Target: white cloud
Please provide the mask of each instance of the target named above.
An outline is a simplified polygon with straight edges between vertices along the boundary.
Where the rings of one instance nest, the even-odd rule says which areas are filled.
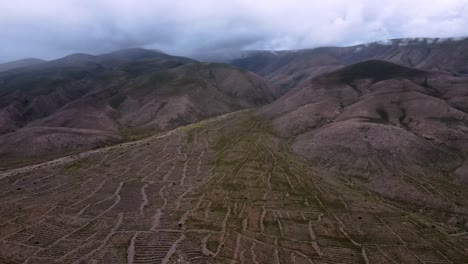
[[[230,1],[200,0],[174,0],[170,1],[154,0],[100,0],[17,0],[0,2],[0,61],[24,57],[36,57],[51,58],[73,52],[99,53],[122,48],[140,46],[158,48],[173,53],[187,55],[194,52],[235,50],[242,49],[294,49],[328,45],[348,45],[391,38],[408,37],[447,37],[468,35],[468,0],[434,0],[429,3],[427,0],[396,0],[390,1],[358,0],[354,1],[336,0],[319,1],[301,0],[280,1],[276,0],[234,0]]]

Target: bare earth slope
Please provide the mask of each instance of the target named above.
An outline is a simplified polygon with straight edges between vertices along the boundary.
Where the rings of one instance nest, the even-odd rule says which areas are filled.
[[[11,158],[58,153],[65,153],[72,150],[90,148],[159,131],[163,131],[221,114],[262,105],[273,101],[274,97],[265,83],[256,75],[225,64],[200,63],[190,59],[172,56],[163,53],[141,49],[131,49],[98,56],[83,54],[74,54],[58,60],[48,62],[32,67],[20,68],[0,73],[0,158]]]
[[[364,188],[361,184],[312,164],[289,152],[285,141],[271,134],[265,123],[244,111],[177,129],[168,134],[67,159],[62,159],[42,165],[0,174],[0,261],[6,263],[259,263],[466,263],[468,259],[467,236],[467,203],[468,193],[465,187],[455,184],[448,178],[414,177],[402,177],[402,182],[440,204],[419,205],[408,201],[395,200]]]

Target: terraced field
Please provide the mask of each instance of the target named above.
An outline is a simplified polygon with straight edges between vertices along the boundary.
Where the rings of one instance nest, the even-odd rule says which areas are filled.
[[[0,174],[0,263],[258,263],[468,263],[467,209],[468,193],[465,187],[453,184],[448,180],[427,178],[411,181],[401,178],[405,183],[427,191],[433,196],[455,202],[457,210],[425,207],[401,201],[394,201],[367,190],[364,185],[311,164],[289,153],[286,140],[275,137],[269,131],[268,126],[257,120],[248,112],[239,112],[175,130],[165,135],[49,163]]]

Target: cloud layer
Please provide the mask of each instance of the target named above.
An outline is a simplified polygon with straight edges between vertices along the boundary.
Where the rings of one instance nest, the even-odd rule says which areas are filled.
[[[248,49],[294,49],[330,45],[349,45],[384,39],[406,37],[445,37],[468,36],[468,0],[400,0],[386,1],[364,0],[329,0],[325,1],[293,0],[286,1],[274,0],[222,0],[174,0],[170,1],[156,0],[66,0],[16,0],[0,2],[0,61],[4,61],[26,57],[37,57],[49,59],[75,52],[100,53],[130,47],[143,47],[160,49],[173,54],[188,55],[207,52],[227,52]]]

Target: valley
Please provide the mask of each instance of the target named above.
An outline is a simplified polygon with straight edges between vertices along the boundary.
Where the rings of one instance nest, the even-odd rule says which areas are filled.
[[[45,0],[0,1],[0,212],[0,264],[468,264],[468,0],[316,1],[177,0],[173,1]]]
[[[184,263],[292,263],[296,264],[395,263],[468,263],[468,102],[466,64],[467,40],[401,39],[348,47],[329,47],[292,51],[251,51],[227,63],[202,62],[153,50],[129,49],[98,55],[76,53],[53,61],[27,59],[0,65],[0,264],[79,263],[99,264]]]
[[[290,152],[287,140],[272,133],[269,124],[259,119],[253,111],[247,110],[226,115],[176,129],[167,134],[92,153],[66,162],[55,162],[39,168],[1,175],[0,262],[9,263],[318,263],[464,263],[468,261],[466,222],[468,192],[465,187],[456,184],[449,178],[414,175],[400,175],[400,183],[411,187],[414,191],[456,204],[455,209],[434,207],[411,202],[390,199],[379,193],[367,190],[365,183],[311,164],[301,157]]]

